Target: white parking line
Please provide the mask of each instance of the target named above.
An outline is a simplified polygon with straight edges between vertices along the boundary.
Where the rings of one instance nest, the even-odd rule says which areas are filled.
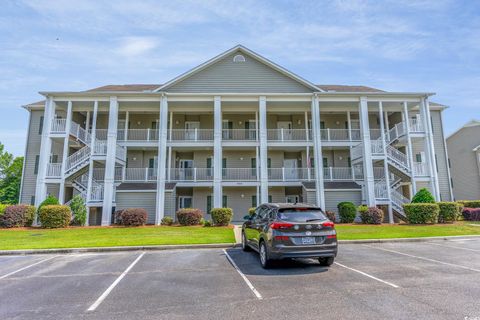
[[[478,269],[472,268],[465,266],[446,262],[428,258],[418,256],[405,253],[394,250],[387,249],[375,247],[367,245],[362,245],[364,246],[375,249],[393,253],[418,259],[441,264],[460,268],[476,272],[480,272],[480,270]]]
[[[93,311],[99,306],[115,287],[125,276],[134,266],[140,259],[144,256],[145,252],[142,252],[127,268],[105,291],[87,310],[88,311]]]
[[[55,255],[57,256],[53,256],[46,259],[41,260],[37,262],[21,268],[12,272],[9,273],[2,276],[0,276],[0,279],[3,279],[8,277],[12,275],[27,269],[42,263],[57,257],[60,255]]]
[[[356,272],[374,280],[378,281],[385,284],[395,288],[399,288],[399,286],[390,282],[380,279],[364,272],[350,267],[344,265],[337,262],[334,262],[334,264],[352,271]]]
[[[262,295],[258,292],[249,280],[238,267],[234,261],[224,248],[223,251],[225,254],[227,258],[232,265],[240,275],[243,279],[247,285],[258,299],[261,300],[263,299]]]
[[[435,245],[443,247],[445,247],[457,249],[470,251],[475,252],[480,252],[480,250],[475,249],[467,248],[456,246],[447,245],[443,244],[435,243],[429,243],[427,244]]]

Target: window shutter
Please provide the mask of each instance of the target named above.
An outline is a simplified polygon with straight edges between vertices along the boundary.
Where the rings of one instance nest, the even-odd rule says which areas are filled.
[[[222,207],[225,208],[228,206],[227,196],[225,195],[223,195],[222,200]]]
[[[328,158],[324,157],[323,160],[323,167],[328,167]]]
[[[251,206],[252,207],[256,207],[257,205],[257,196],[255,195],[254,194],[251,198],[252,201]]]
[[[226,169],[227,165],[227,158],[223,158],[222,161],[222,168],[225,169]]]
[[[44,116],[41,116],[40,118],[39,129],[38,134],[42,134],[43,130]]]
[[[271,167],[271,158],[268,158],[267,161],[267,168],[270,169]]]
[[[39,159],[39,155],[36,155],[35,158],[34,173],[34,174],[38,174]]]
[[[351,157],[347,157],[348,167],[352,167],[351,162]]]
[[[207,161],[206,166],[209,170],[210,169],[212,168],[212,158],[207,158],[206,161]]]
[[[272,196],[270,195],[268,195],[268,202],[271,203],[272,203]]]
[[[210,214],[212,207],[212,197],[213,196],[209,195],[207,197],[207,214]]]
[[[150,169],[154,168],[154,158],[150,158],[149,161],[149,167]]]

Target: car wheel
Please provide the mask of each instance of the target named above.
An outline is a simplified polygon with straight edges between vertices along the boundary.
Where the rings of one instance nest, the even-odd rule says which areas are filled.
[[[268,254],[267,247],[264,241],[263,240],[260,244],[259,249],[259,254],[261,266],[265,269],[269,268],[271,265],[271,259],[268,258]]]
[[[323,266],[331,266],[334,262],[334,257],[320,257],[319,260],[320,265]]]
[[[249,245],[248,246],[246,236],[244,232],[242,232],[242,241],[241,243],[243,251],[251,251],[251,249]]]

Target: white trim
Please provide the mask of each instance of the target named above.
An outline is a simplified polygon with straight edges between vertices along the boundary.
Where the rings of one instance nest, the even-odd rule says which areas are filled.
[[[323,90],[319,88],[312,83],[291,72],[277,64],[254,52],[241,45],[238,45],[224,52],[178,76],[169,81],[153,91],[154,92],[164,91],[164,90],[173,85],[178,83],[194,74],[199,72],[219,61],[225,57],[236,51],[240,51],[252,57],[262,63],[281,73],[305,86],[315,91],[323,92]]]

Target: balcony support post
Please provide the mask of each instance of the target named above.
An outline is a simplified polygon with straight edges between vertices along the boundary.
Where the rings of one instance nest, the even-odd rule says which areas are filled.
[[[315,191],[316,201],[316,205],[321,207],[324,211],[325,209],[324,184],[323,162],[322,161],[323,157],[322,154],[322,142],[320,134],[320,118],[319,99],[315,94],[312,98],[311,107],[312,129],[312,134],[314,145],[313,150],[314,154],[315,168],[315,178],[316,186]]]
[[[91,200],[91,196],[93,179],[93,156],[95,148],[96,136],[96,127],[98,111],[98,101],[95,101],[94,104],[92,124],[91,144],[90,146],[91,150],[89,168],[88,174],[87,193],[86,201],[87,203]],[[86,224],[88,227],[89,223],[89,214],[87,214],[87,219]]]
[[[383,106],[382,101],[379,101],[379,115],[381,135],[384,158],[384,169],[385,181],[387,196],[390,202],[388,206],[388,211],[389,221],[392,225],[394,223],[393,216],[393,210],[391,202],[392,202],[390,186],[390,178],[388,168],[388,164],[387,157],[388,157],[386,149],[387,147],[387,143],[385,133],[384,115],[383,110]]]
[[[415,170],[413,158],[413,151],[411,137],[409,120],[408,105],[406,101],[404,101],[403,104],[403,111],[405,127],[406,132],[407,144],[407,155],[410,167],[411,173],[411,178],[413,193],[416,193],[415,172]]]
[[[361,97],[359,104],[360,130],[362,135],[363,151],[364,180],[366,200],[368,206],[375,206],[376,204],[375,198],[374,179],[373,167],[372,158],[372,148],[369,123],[368,102],[366,97]]]
[[[305,117],[305,135],[306,141],[309,141],[309,134],[308,117],[308,111],[305,111],[304,115]]]
[[[348,140],[351,141],[352,141],[351,124],[351,112],[349,111],[347,111],[347,119],[348,135]]]
[[[160,225],[161,221],[164,216],[165,200],[166,160],[167,148],[168,119],[168,101],[166,95],[162,94],[159,106],[160,107],[159,114],[159,131],[158,144],[157,167],[157,184],[156,207],[156,215],[155,224]]]
[[[223,203],[223,193],[222,182],[223,170],[222,161],[223,157],[222,142],[222,127],[223,123],[222,121],[221,96],[215,96],[214,99],[214,151],[213,168],[214,172],[213,191],[214,194],[213,199],[213,207],[218,208],[222,207]]]
[[[386,110],[384,113],[385,127],[385,129],[387,133],[387,140],[390,141],[390,131],[389,124],[388,113]]]
[[[428,98],[425,97],[421,99],[421,103],[420,110],[424,112],[421,116],[425,130],[425,140],[424,144],[425,152],[427,156],[427,164],[430,169],[431,185],[431,189],[437,202],[440,201],[440,195],[438,182],[437,169],[436,171],[437,166],[435,156],[432,127],[431,120]]]
[[[104,194],[101,225],[104,226],[111,224],[111,219],[114,196],[114,174],[116,159],[117,136],[118,116],[118,101],[116,96],[110,97],[109,115],[107,137],[107,149],[105,165],[104,188]]]
[[[259,129],[260,127],[259,135],[260,167],[260,195],[261,199],[260,203],[268,203],[268,159],[267,136],[267,113],[266,96],[259,96]]]
[[[168,148],[167,171],[167,181],[171,181],[171,171],[172,153],[172,148],[170,145]],[[158,171],[157,174],[158,176]]]
[[[66,132],[64,140],[62,160],[61,171],[60,173],[61,181],[59,189],[59,199],[60,203],[65,204],[65,177],[66,161],[68,156],[69,136],[70,129],[72,116],[72,101],[67,101],[67,108],[65,128],[65,132]]]

